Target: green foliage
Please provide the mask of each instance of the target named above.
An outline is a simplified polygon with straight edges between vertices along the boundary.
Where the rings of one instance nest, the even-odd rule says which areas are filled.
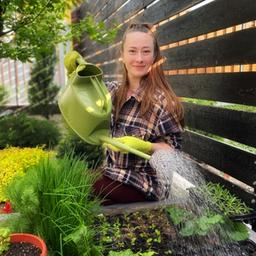
[[[61,42],[66,42],[72,40],[74,37],[79,38],[85,31],[91,39],[100,42],[108,42],[112,40],[116,33],[116,28],[112,29],[107,29],[103,23],[104,22],[96,23],[91,15],[87,14],[85,19],[82,20],[75,24],[65,24],[64,19],[67,12],[69,10],[76,4],[81,2],[78,0],[72,0],[68,1],[64,0],[34,0],[24,1],[11,0],[7,1],[1,1],[0,12],[1,10],[0,23],[0,36],[1,40],[0,47],[0,58],[7,58],[18,59],[22,61],[26,61],[33,57],[37,58],[43,53],[50,53],[54,46]]]
[[[220,184],[210,182],[206,183],[208,184],[202,185],[191,190],[197,197],[202,196],[204,201],[208,202],[208,204],[213,205],[213,207],[226,216],[229,216],[249,213],[252,209],[250,208],[243,202],[238,198],[230,193],[230,191]]]
[[[234,222],[227,218],[226,216],[218,214],[211,210],[206,209],[199,215],[195,214],[191,214],[188,210],[182,209],[182,211],[179,207],[172,205],[174,206],[167,207],[167,211],[172,221],[179,225],[179,231],[182,236],[204,236],[210,234],[214,232],[220,236],[222,240],[227,241],[239,241],[248,239],[249,233],[247,227],[242,223]],[[183,217],[177,218],[177,213],[174,212],[183,212]]]
[[[60,143],[57,149],[58,153],[57,152],[57,157],[62,157],[68,152],[74,151],[73,152],[74,155],[79,157],[84,160],[88,164],[88,168],[96,168],[101,165],[104,158],[104,154],[103,150],[101,146],[91,145],[82,140],[78,135],[71,131],[69,131],[69,132]]]
[[[191,198],[193,202],[200,201],[205,209],[197,214],[182,208],[175,206],[168,207],[167,211],[172,220],[175,225],[180,225],[180,234],[184,236],[192,236],[194,235],[203,236],[215,231],[217,233],[225,240],[233,240],[238,241],[248,239],[249,233],[247,228],[244,224],[231,221],[228,217],[230,216],[248,213],[251,209],[243,202],[230,193],[229,191],[219,184],[209,182],[209,183],[190,189]],[[199,209],[200,205],[198,205]]]
[[[176,225],[177,225],[181,223],[185,220],[188,219],[188,218],[191,214],[184,209],[176,207],[170,207],[166,208],[167,213],[169,214],[175,226]]]
[[[86,33],[89,35],[90,39],[103,44],[112,42],[115,38],[118,30],[116,25],[111,29],[107,29],[104,22],[102,21],[95,23],[93,16],[89,14],[88,12],[83,21],[79,23],[73,24],[72,28],[72,32],[75,39],[79,41],[80,41],[80,39],[81,31]]]
[[[0,85],[0,104],[4,104],[5,100],[6,100],[7,92],[4,86]]]
[[[219,227],[218,230],[219,233],[222,238],[228,241],[240,241],[247,240],[249,237],[249,233],[248,229],[245,224],[241,222],[231,221],[230,219],[226,218],[225,219],[224,225],[223,227]]]
[[[54,74],[54,70],[56,62],[56,54],[54,48],[53,48],[51,53],[44,53],[40,54],[40,58],[38,58],[32,69],[31,74],[31,78],[29,82],[29,100],[32,109],[43,109],[42,115],[48,119],[51,112],[51,104],[56,103],[56,96],[60,88],[53,83]]]
[[[2,149],[9,145],[9,146],[26,147],[46,146],[48,148],[52,148],[58,144],[60,137],[60,133],[56,125],[51,121],[45,120],[41,120],[29,117],[23,113],[18,115],[14,115],[3,117],[0,121],[0,149]]]
[[[108,256],[152,256],[156,254],[154,251],[152,251],[141,253],[140,252],[136,253],[132,252],[132,250],[128,249],[124,251],[117,251],[119,252],[111,251],[109,252]]]
[[[62,159],[56,159],[52,158],[43,160],[36,166],[32,168],[21,178],[14,180],[7,188],[6,193],[12,204],[15,211],[21,213],[16,219],[12,218],[11,222],[5,224],[10,226],[16,232],[29,232],[37,234],[45,240],[50,251],[53,255],[74,256],[82,255],[86,256],[99,255],[99,249],[94,243],[94,238],[97,232],[92,225],[95,216],[99,210],[99,200],[91,198],[92,186],[99,175],[88,170],[86,165],[77,158],[70,156],[66,156]]]
[[[7,251],[10,245],[10,233],[11,235],[10,229],[6,228],[0,228],[0,254],[1,256],[3,252]]]
[[[210,217],[207,213],[206,215],[202,215],[201,217],[192,219],[193,220],[188,220],[184,225],[180,231],[180,234],[184,236],[189,236],[196,235],[203,236],[208,234],[213,228],[216,224],[219,224],[224,223],[224,220],[222,216],[218,214],[211,214]]]

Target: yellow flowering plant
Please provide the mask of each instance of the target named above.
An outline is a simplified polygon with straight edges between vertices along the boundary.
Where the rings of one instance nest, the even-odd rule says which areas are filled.
[[[55,152],[51,151],[48,152],[43,150],[44,149],[39,147],[33,148],[24,148],[12,147],[8,147],[0,151],[0,202],[6,201],[7,199],[4,194],[4,188],[11,182],[13,178],[19,176],[23,176],[28,168],[34,166],[39,163],[40,160],[49,156],[53,156]]]

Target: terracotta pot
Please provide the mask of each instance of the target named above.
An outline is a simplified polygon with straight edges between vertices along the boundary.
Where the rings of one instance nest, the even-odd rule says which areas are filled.
[[[23,233],[15,233],[11,234],[11,242],[27,242],[33,244],[39,248],[42,250],[40,251],[42,251],[40,256],[47,256],[47,248],[45,242],[39,237],[31,234]]]

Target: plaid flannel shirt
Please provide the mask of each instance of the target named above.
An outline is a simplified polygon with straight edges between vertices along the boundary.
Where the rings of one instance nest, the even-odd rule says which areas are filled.
[[[155,142],[166,142],[176,149],[181,149],[181,137],[182,127],[170,115],[165,109],[166,99],[163,93],[159,91],[156,96],[158,104],[155,104],[154,109],[143,118],[139,117],[140,103],[144,92],[140,89],[137,92],[131,95],[124,104],[121,109],[118,120],[115,123],[112,112],[111,119],[111,133],[112,137],[135,136],[146,141]],[[134,187],[145,194],[148,200],[160,200],[162,194],[165,198],[169,195],[170,184],[162,185],[158,182],[156,172],[150,165],[148,160],[143,159],[131,153],[125,154],[107,149],[106,155],[107,153],[106,163],[103,169],[105,176],[109,177],[109,178]],[[111,94],[113,102],[115,96],[115,92],[118,87],[118,83],[115,81],[111,82],[105,82]]]

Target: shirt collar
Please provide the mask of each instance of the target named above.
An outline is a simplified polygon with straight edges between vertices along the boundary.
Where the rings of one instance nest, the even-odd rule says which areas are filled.
[[[139,102],[141,102],[143,97],[143,93],[144,91],[142,87],[140,86],[137,90],[128,96],[127,99],[128,100],[132,97],[133,97]]]

